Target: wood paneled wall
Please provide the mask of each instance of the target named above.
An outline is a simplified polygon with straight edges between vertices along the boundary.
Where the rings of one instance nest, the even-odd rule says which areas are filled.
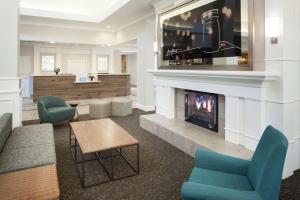
[[[47,95],[63,97],[66,100],[91,99],[100,98],[114,97],[123,96],[128,96],[130,93],[130,75],[126,74],[122,75],[99,75],[98,80],[102,82],[86,83],[74,83],[76,79],[76,75],[66,76],[33,76],[33,100],[36,101],[42,96],[47,96]]]

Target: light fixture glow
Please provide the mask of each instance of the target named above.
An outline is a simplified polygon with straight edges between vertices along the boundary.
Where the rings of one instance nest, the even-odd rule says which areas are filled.
[[[268,17],[267,19],[266,17],[266,22],[265,26],[266,36],[271,38],[272,37],[279,37],[280,35],[280,18],[278,17]]]
[[[270,38],[271,40],[271,44],[278,44],[278,37],[280,36],[281,32],[281,21],[280,17],[267,17],[266,20],[265,27],[265,31],[266,37]]]
[[[111,26],[110,25],[106,25],[106,28],[111,28]]]
[[[55,41],[51,41],[48,43],[53,44],[55,43]]]

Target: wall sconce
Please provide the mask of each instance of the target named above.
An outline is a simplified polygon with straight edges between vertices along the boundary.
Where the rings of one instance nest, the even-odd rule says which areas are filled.
[[[154,41],[153,48],[154,53],[158,53],[158,44],[159,43],[155,42]]]
[[[266,37],[270,38],[271,45],[272,44],[278,44],[278,39],[280,35],[281,31],[281,22],[280,17],[268,17],[266,18],[265,29],[266,33]]]

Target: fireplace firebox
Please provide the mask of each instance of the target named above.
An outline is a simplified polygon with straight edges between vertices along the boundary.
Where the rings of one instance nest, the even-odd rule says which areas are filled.
[[[202,92],[196,91],[186,90],[185,93],[185,120],[191,123],[195,124],[213,131],[218,132],[218,95],[216,94]]]

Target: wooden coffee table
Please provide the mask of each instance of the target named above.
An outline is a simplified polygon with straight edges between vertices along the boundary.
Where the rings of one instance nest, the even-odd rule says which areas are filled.
[[[114,122],[108,118],[107,119],[91,120],[87,121],[73,122],[70,123],[70,145],[75,163],[77,170],[78,168],[79,177],[81,181],[82,187],[89,187],[133,176],[139,174],[139,141],[134,138],[127,132]],[[88,185],[85,185],[85,164],[90,161],[94,161],[95,160],[99,160],[104,170],[109,178],[109,180],[99,182]],[[114,168],[113,161],[115,156],[119,156],[124,159],[133,171],[132,175],[125,176],[117,178],[114,177]],[[136,146],[136,166],[134,166],[127,160],[125,156],[122,152],[122,148],[130,147],[128,146]],[[104,164],[103,160],[108,158],[110,159],[110,170]],[[81,158],[78,162],[77,155],[77,151],[78,147],[81,151]],[[109,151],[110,155],[103,156],[99,154],[104,151]],[[87,159],[87,155],[88,156],[92,154],[96,155],[96,159]],[[81,164],[81,173],[77,166]],[[71,137],[74,135],[74,138]]]

